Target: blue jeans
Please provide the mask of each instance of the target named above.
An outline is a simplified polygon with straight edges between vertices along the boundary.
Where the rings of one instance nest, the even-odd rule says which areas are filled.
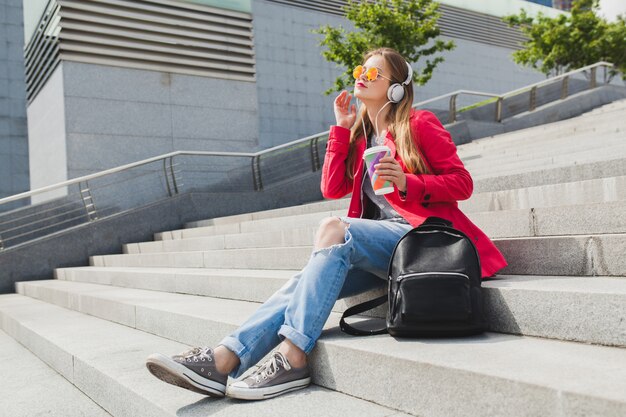
[[[395,222],[345,217],[339,217],[346,225],[344,243],[313,251],[305,267],[276,292],[245,322],[236,330],[219,343],[235,353],[240,358],[240,365],[230,373],[230,377],[237,378],[262,358],[286,338],[307,354],[311,352],[337,299],[352,296],[379,287],[386,287],[388,265],[395,245],[402,236],[412,229],[411,225]]]

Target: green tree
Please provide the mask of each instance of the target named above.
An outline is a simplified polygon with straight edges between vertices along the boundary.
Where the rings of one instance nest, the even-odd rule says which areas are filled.
[[[328,47],[322,54],[328,62],[336,62],[338,66],[346,68],[346,72],[336,79],[333,87],[324,92],[327,95],[335,91],[340,91],[353,84],[352,68],[362,63],[362,59],[366,52],[373,48],[382,47],[393,47],[410,62],[416,62],[423,56],[427,57],[441,51],[452,50],[455,46],[454,42],[439,40],[440,30],[437,22],[440,16],[438,11],[439,3],[429,0],[405,0],[357,1],[349,0],[343,9],[348,20],[352,21],[358,30],[353,32],[346,32],[343,27],[334,28],[329,25],[325,25],[310,32],[325,35],[318,45]],[[442,56],[426,59],[426,64],[420,71],[414,70],[413,81],[420,85],[425,85],[432,76],[433,71],[439,63],[444,61]]]
[[[515,63],[537,69],[547,75],[557,75],[601,61],[608,61],[616,66],[608,72],[608,81],[620,71],[624,80],[626,80],[626,28],[624,16],[619,16],[617,22],[610,23],[597,14],[599,7],[599,0],[574,0],[570,15],[562,14],[554,18],[548,17],[539,12],[536,17],[530,17],[524,9],[520,9],[520,14],[504,16],[503,20],[511,27],[518,26],[529,39],[523,45],[523,49],[513,52],[512,56]]]

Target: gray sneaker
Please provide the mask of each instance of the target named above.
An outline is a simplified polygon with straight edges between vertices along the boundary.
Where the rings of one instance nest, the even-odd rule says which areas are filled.
[[[303,388],[309,385],[311,380],[308,365],[301,368],[293,368],[282,353],[275,351],[271,357],[249,376],[243,380],[235,382],[229,385],[227,391],[227,395],[234,398],[249,400],[258,400],[271,398],[285,393]]]
[[[158,353],[153,354],[148,357],[146,361],[146,366],[151,373],[158,378],[166,382],[195,392],[213,397],[224,397],[225,393],[228,374],[223,374],[217,371],[213,354],[213,350],[207,347],[196,347],[177,355],[168,357]]]

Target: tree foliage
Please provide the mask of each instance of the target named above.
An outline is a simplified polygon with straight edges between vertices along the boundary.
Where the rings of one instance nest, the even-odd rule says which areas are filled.
[[[611,79],[619,70],[626,81],[626,24],[624,16],[619,16],[616,22],[608,22],[597,14],[599,7],[599,0],[574,0],[570,15],[562,14],[554,18],[548,17],[539,12],[536,17],[530,17],[524,9],[520,9],[520,14],[506,16],[502,19],[511,27],[518,26],[529,39],[523,44],[524,48],[513,53],[513,58],[516,63],[537,69],[547,75],[557,75],[601,61],[608,61],[616,66],[608,72]]]
[[[440,30],[437,22],[440,16],[438,11],[439,3],[429,0],[403,0],[359,1],[349,0],[344,9],[347,19],[353,22],[358,31],[348,32],[341,26],[337,28],[325,25],[311,31],[325,36],[318,45],[328,47],[322,54],[328,62],[336,62],[338,66],[346,68],[346,72],[336,79],[333,86],[324,93],[327,95],[353,85],[352,68],[360,64],[365,53],[371,49],[379,47],[390,47],[396,50],[410,62],[417,62],[422,57],[428,57],[442,51],[451,50],[455,47],[454,42],[439,40]],[[438,64],[444,61],[443,57],[438,56],[431,59],[426,59],[426,65],[420,70],[414,70],[413,81],[420,85],[426,84]]]

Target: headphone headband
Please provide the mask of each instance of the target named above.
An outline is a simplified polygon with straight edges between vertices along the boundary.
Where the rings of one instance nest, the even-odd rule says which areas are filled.
[[[412,67],[410,65],[407,61],[405,61],[408,68],[408,74],[407,79],[401,84],[403,85],[407,85],[411,82],[413,73]]]

